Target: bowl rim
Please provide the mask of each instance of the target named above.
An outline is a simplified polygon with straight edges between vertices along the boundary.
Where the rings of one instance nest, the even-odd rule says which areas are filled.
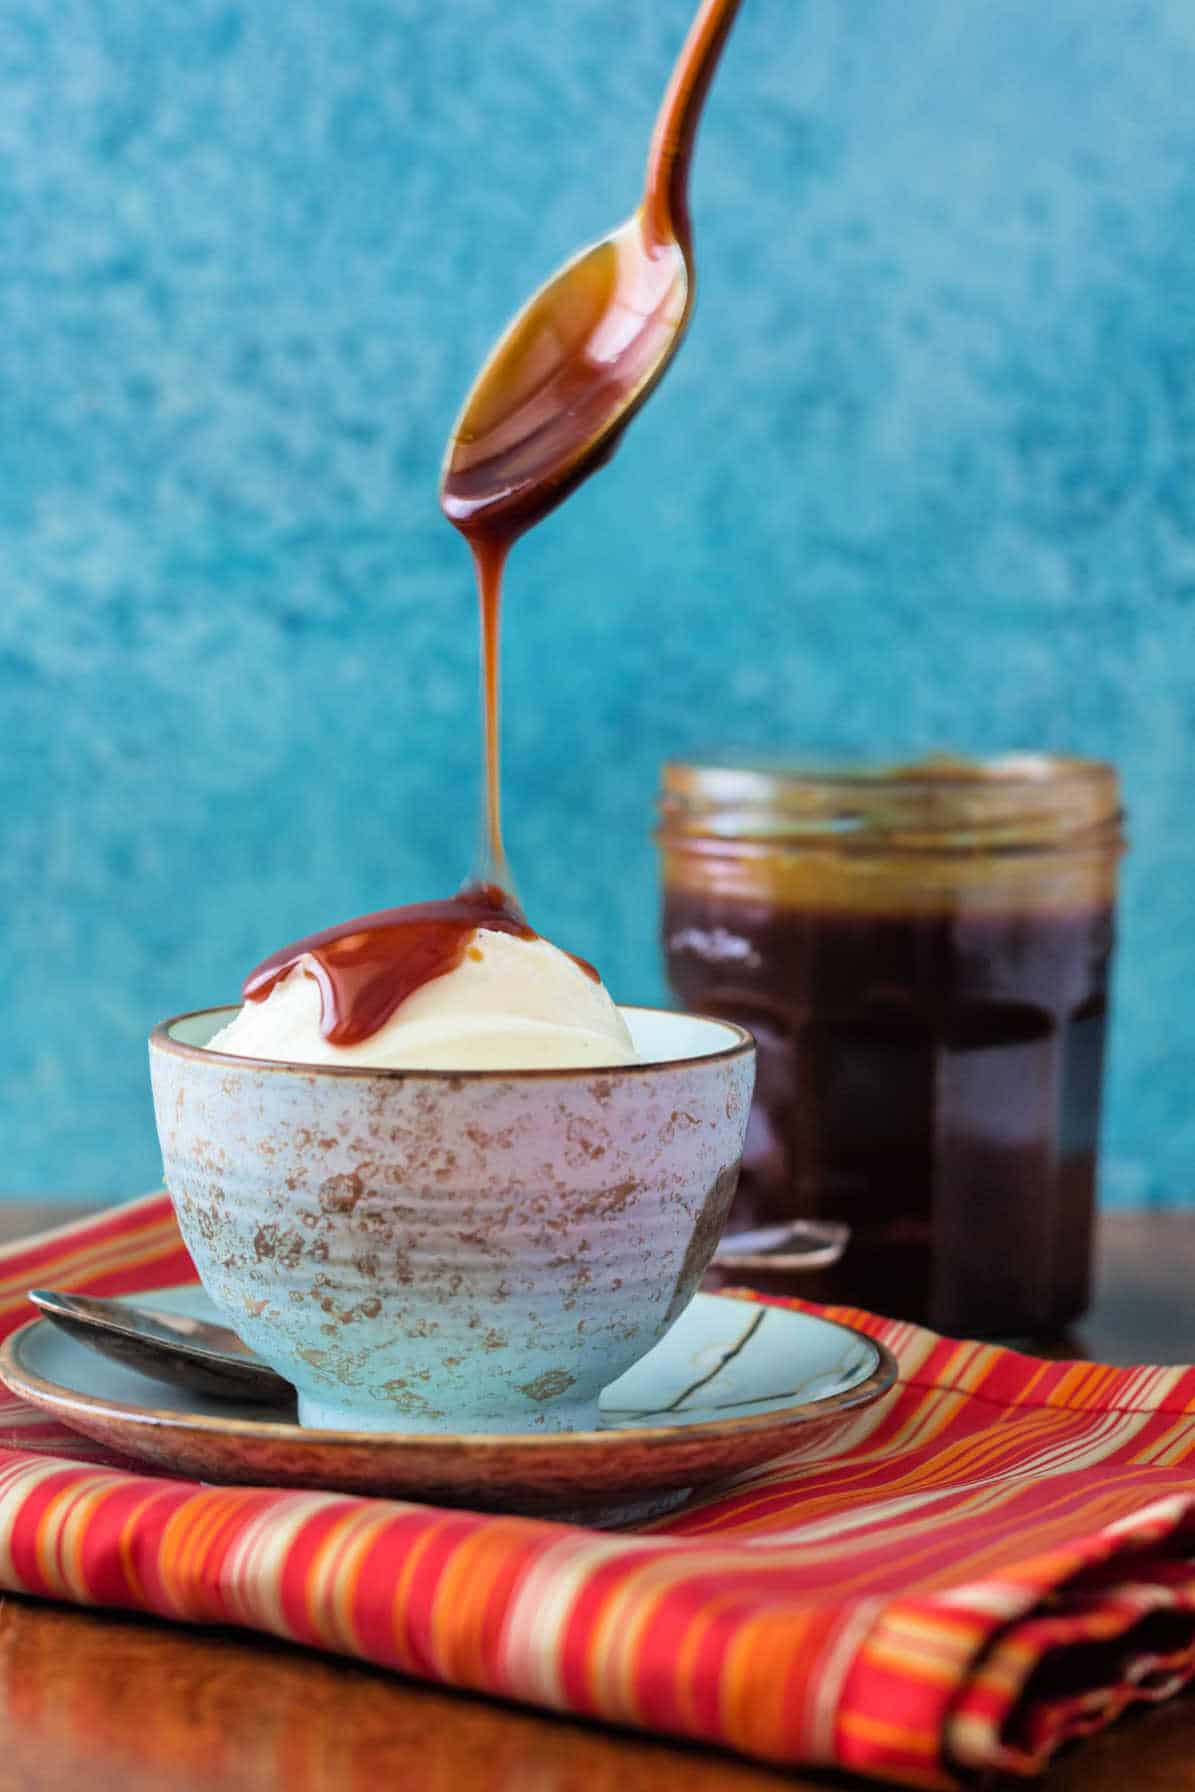
[[[241,1005],[233,1003],[179,1013],[158,1023],[149,1034],[149,1051],[220,1066],[230,1071],[236,1069],[317,1077],[395,1081],[418,1079],[455,1087],[461,1083],[578,1081],[630,1077],[727,1063],[754,1054],[757,1045],[752,1034],[739,1024],[722,1017],[639,1004],[619,1004],[620,1011],[633,1014],[681,1017],[716,1026],[732,1036],[732,1042],[713,1052],[627,1064],[551,1067],[458,1069],[329,1064],[259,1058],[211,1050],[208,1046],[193,1045],[173,1037],[171,1030],[185,1022],[218,1015],[233,1016]]]

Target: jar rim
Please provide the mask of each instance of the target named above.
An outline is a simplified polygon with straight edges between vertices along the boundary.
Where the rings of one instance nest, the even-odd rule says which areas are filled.
[[[966,850],[1023,849],[1119,835],[1122,816],[1117,770],[1110,762],[1061,754],[1021,751],[985,757],[941,753],[881,761],[843,761],[726,754],[664,763],[660,804],[662,836],[874,845]]]

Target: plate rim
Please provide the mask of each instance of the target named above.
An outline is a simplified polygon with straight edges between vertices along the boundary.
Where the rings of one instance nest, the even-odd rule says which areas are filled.
[[[804,1316],[865,1343],[876,1353],[872,1371],[851,1389],[767,1412],[735,1418],[699,1420],[686,1424],[543,1432],[411,1432],[316,1428],[289,1421],[228,1417],[150,1407],[81,1392],[45,1378],[21,1361],[21,1349],[39,1325],[54,1329],[47,1318],[36,1316],[0,1340],[0,1379],[10,1391],[46,1411],[57,1413],[73,1407],[107,1420],[148,1429],[287,1445],[301,1441],[324,1448],[381,1450],[414,1449],[440,1457],[460,1453],[515,1455],[524,1458],[579,1448],[596,1455],[627,1447],[702,1439],[713,1441],[794,1428],[871,1404],[890,1391],[899,1378],[899,1363],[887,1345],[862,1329],[839,1320],[729,1293],[701,1291],[705,1298]],[[167,1289],[142,1290],[127,1298],[153,1297]],[[199,1282],[170,1284],[171,1290],[203,1285]]]

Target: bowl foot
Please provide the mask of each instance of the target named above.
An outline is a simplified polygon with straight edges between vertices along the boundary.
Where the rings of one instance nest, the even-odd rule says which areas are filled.
[[[554,1402],[544,1408],[498,1413],[455,1413],[407,1415],[389,1408],[359,1407],[298,1393],[298,1417],[300,1425],[314,1429],[406,1435],[545,1435],[553,1433],[596,1430],[599,1426],[598,1399],[572,1403]]]

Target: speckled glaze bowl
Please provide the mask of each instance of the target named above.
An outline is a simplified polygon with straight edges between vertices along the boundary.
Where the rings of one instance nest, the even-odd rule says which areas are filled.
[[[166,1183],[205,1289],[245,1341],[298,1388],[300,1420],[309,1425],[376,1430],[522,1432],[594,1427],[599,1392],[653,1347],[691,1300],[719,1239],[737,1180],[755,1067],[751,1036],[729,1023],[645,1009],[623,1009],[643,1062],[605,1070],[418,1072],[282,1064],[209,1052],[205,1044],[234,1011],[221,1008],[166,1021],[150,1037],[151,1077]]]

